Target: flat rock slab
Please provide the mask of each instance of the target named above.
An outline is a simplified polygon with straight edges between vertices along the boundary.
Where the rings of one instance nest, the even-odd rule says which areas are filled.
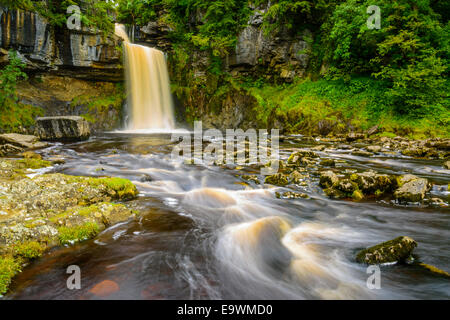
[[[1,134],[0,137],[0,145],[4,144],[8,144],[14,146],[24,149],[35,148],[42,148],[47,146],[47,143],[39,141],[39,137],[32,135],[26,135],[13,133],[9,133],[7,134]]]
[[[39,138],[43,140],[54,141],[79,141],[88,139],[90,135],[89,123],[81,117],[77,116],[57,116],[55,117],[41,117],[36,119],[36,131]]]

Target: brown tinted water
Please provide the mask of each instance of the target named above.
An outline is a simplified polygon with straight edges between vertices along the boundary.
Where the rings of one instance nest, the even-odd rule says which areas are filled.
[[[24,269],[16,278],[7,299],[192,299],[448,299],[450,295],[450,281],[414,265],[381,266],[381,290],[369,290],[366,285],[366,266],[356,263],[354,258],[357,250],[403,235],[410,236],[420,244],[415,250],[416,259],[448,271],[450,263],[450,210],[446,207],[432,207],[421,205],[401,206],[387,199],[356,202],[328,199],[318,186],[317,168],[311,168],[306,187],[296,186],[295,190],[308,194],[308,199],[283,200],[275,198],[275,192],[284,189],[252,184],[245,186],[239,175],[259,172],[248,168],[239,170],[214,166],[189,165],[171,160],[172,145],[169,135],[140,135],[106,134],[85,142],[69,144],[55,144],[41,152],[44,156],[57,154],[65,157],[66,163],[52,169],[66,174],[96,176],[108,175],[129,178],[138,186],[141,196],[131,204],[143,213],[139,221],[122,223],[105,230],[95,239],[65,248],[56,248]],[[365,158],[350,155],[350,151],[337,149],[321,156],[345,160],[339,164],[340,169],[374,170],[391,174],[414,173],[435,183],[430,195],[448,201],[447,185],[450,181],[449,171],[443,169],[440,161],[413,159],[396,154]],[[287,158],[292,147],[309,147],[324,142],[295,138],[282,143],[281,158]],[[78,265],[81,269],[81,290],[67,290],[68,265]],[[108,295],[98,295],[98,284],[103,284]]]

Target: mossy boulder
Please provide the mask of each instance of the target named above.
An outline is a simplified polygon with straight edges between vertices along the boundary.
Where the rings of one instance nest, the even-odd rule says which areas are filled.
[[[289,183],[288,176],[284,174],[280,173],[272,175],[266,177],[264,181],[264,183],[270,184],[278,186],[284,186],[288,184]]]
[[[259,179],[257,175],[243,175],[240,177],[244,180],[254,182],[256,184],[260,184],[260,183]]]
[[[339,179],[337,175],[332,171],[325,171],[320,174],[320,179],[319,183],[321,187],[325,188],[329,188],[335,185],[339,182]]]
[[[417,242],[411,238],[406,236],[401,236],[392,240],[384,242],[380,244],[374,246],[367,249],[361,250],[356,256],[356,261],[360,263],[365,263],[370,265],[375,264],[379,264],[397,262],[402,262],[406,260],[411,254],[415,247],[417,247]]]
[[[443,165],[444,168],[450,170],[450,160],[448,161],[446,161]]]
[[[403,202],[419,202],[423,200],[425,196],[426,192],[430,190],[431,186],[426,179],[422,178],[416,178],[409,181],[403,184],[394,192],[394,196],[398,201]]]
[[[289,191],[286,192],[281,193],[277,192],[275,194],[276,198],[281,199],[296,199],[303,198],[305,199],[310,197],[307,194]]]
[[[334,167],[335,167],[336,163],[334,159],[323,159],[320,163],[321,166]]]

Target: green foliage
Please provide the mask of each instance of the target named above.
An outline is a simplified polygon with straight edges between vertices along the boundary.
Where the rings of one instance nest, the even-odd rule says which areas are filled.
[[[14,256],[19,257],[21,257],[27,259],[34,259],[38,258],[42,255],[46,248],[45,245],[35,241],[28,241],[14,246],[13,249]]]
[[[118,0],[118,19],[124,23],[143,25],[154,20],[158,17],[173,29],[169,35],[178,42],[184,42],[185,44],[192,45],[201,50],[211,50],[213,56],[225,56],[235,44],[238,32],[246,25],[250,11],[247,0],[219,0],[215,1],[199,0],[186,0],[182,1],[166,0]],[[196,20],[194,24],[192,20],[192,16]]]
[[[11,280],[17,273],[21,272],[21,270],[20,261],[15,259],[11,256],[0,256],[0,295],[4,294],[6,293],[11,282]]]
[[[71,227],[62,227],[58,228],[59,240],[62,245],[66,245],[75,243],[90,239],[96,236],[100,230],[98,225],[93,222],[88,222],[82,225]]]
[[[367,77],[361,77],[348,80],[323,80],[313,81],[307,80],[287,85],[268,85],[248,87],[248,83],[242,83],[247,89],[258,101],[258,106],[254,111],[256,119],[260,126],[270,126],[270,117],[275,114],[278,119],[284,119],[283,127],[289,132],[297,132],[310,133],[316,129],[319,121],[325,120],[336,124],[336,130],[345,130],[344,124],[349,123],[356,128],[367,129],[377,124],[384,130],[383,135],[394,136],[400,134],[409,136],[413,138],[427,136],[435,136],[450,137],[450,122],[447,114],[435,113],[430,113],[419,119],[411,115],[398,115],[388,93],[389,83]]]
[[[9,62],[4,69],[0,71],[0,111],[3,111],[9,107],[11,103],[16,103],[18,99],[16,91],[17,87],[17,82],[22,79],[27,79],[27,75],[21,70],[26,66],[17,55],[17,53],[13,51],[9,51]]]
[[[11,132],[20,131],[21,127],[26,127],[34,124],[34,118],[37,116],[42,115],[42,110],[39,108],[23,104],[18,102],[17,89],[17,85],[20,80],[27,79],[27,75],[23,72],[24,64],[14,51],[9,51],[9,62],[0,72],[0,131],[7,131]]]
[[[322,37],[326,53],[325,60],[329,65],[328,78],[340,79],[349,79],[352,74],[366,74],[384,80],[388,83],[387,94],[389,101],[394,107],[396,114],[404,114],[419,118],[431,113],[447,115],[449,110],[448,86],[445,79],[448,74],[449,60],[449,48],[450,28],[439,22],[439,16],[433,12],[429,0],[422,0],[418,1],[406,0],[395,2],[387,0],[376,2],[381,10],[381,29],[369,30],[366,25],[366,20],[368,16],[365,11],[372,1],[347,0],[338,6],[331,16],[322,27],[322,33],[327,36]]]
[[[103,32],[105,35],[113,33],[114,29],[114,16],[116,13],[115,1],[89,0],[84,0],[80,1],[76,0],[49,0],[45,1],[37,0],[0,0],[0,3],[11,9],[19,9],[36,12],[46,19],[50,24],[61,27],[65,26],[67,19],[71,14],[67,14],[67,8],[72,5],[76,5],[80,7],[81,11],[81,22],[84,27],[88,27],[95,28]]]

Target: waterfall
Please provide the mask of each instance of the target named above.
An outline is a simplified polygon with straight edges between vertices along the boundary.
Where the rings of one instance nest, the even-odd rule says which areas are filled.
[[[165,57],[163,51],[148,47],[131,43],[125,30],[123,25],[116,25],[116,35],[124,39],[124,52],[126,79],[128,96],[128,120],[127,129],[132,130],[152,129],[153,130],[169,130],[174,129],[175,125],[172,99],[168,72]]]

